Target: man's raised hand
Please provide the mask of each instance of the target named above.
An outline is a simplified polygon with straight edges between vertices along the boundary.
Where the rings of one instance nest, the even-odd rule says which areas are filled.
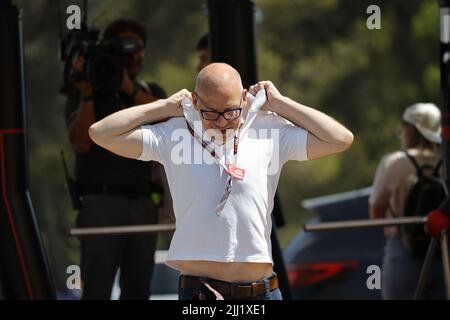
[[[185,97],[189,98],[191,94],[187,89],[182,89],[171,96],[167,98],[168,108],[170,108],[170,113],[171,117],[182,117],[184,116],[183,111],[181,104],[182,101],[184,97]]]
[[[250,86],[249,91],[252,95],[256,96],[257,92],[261,90],[265,90],[266,94],[266,98],[267,100],[266,102],[261,109],[261,110],[268,111],[274,111],[275,106],[277,103],[282,97],[281,93],[278,90],[271,81],[260,81],[254,85]]]

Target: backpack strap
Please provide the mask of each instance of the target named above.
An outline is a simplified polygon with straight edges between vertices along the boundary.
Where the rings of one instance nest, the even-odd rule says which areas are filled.
[[[417,176],[420,177],[424,176],[423,170],[427,169],[432,170],[432,175],[438,177],[439,177],[439,172],[438,172],[440,168],[442,163],[442,159],[439,160],[435,167],[432,166],[427,164],[420,166],[414,157],[407,152],[407,150],[403,150],[406,155],[410,161],[411,161],[414,166],[416,170]]]
[[[390,202],[388,202],[388,211],[389,209],[391,213],[394,218],[400,217],[400,215],[398,215],[396,211],[394,211]]]
[[[439,171],[442,164],[442,159],[440,159],[436,165],[433,171],[433,175],[435,176],[439,176],[439,172],[437,171]]]
[[[406,151],[408,150],[403,150],[408,159],[411,161],[414,166],[416,170],[417,176],[423,176],[423,173],[421,168],[417,162],[412,155],[411,155]]]

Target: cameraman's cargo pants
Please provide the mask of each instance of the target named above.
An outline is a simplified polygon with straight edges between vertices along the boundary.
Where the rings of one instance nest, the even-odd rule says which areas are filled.
[[[94,299],[109,300],[117,271],[120,269],[120,280],[121,294],[120,299],[148,299],[150,295],[150,287],[154,264],[154,257],[157,234],[139,234],[137,235],[115,236],[89,236],[81,238],[81,272],[83,284],[83,290],[82,299]],[[157,216],[155,207],[150,198],[134,198],[112,195],[86,195],[84,199],[77,221],[77,227],[115,226],[124,225],[153,224],[157,223]]]

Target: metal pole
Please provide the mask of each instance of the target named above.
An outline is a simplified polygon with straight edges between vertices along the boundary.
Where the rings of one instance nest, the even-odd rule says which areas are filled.
[[[133,225],[125,226],[103,227],[74,228],[69,231],[70,236],[85,236],[108,235],[108,236],[115,235],[120,235],[135,234],[148,233],[167,232],[175,230],[175,224],[158,224],[156,225]]]
[[[437,247],[438,241],[436,238],[431,238],[430,244],[429,244],[426,256],[420,274],[418,283],[414,297],[415,300],[419,300],[423,297],[423,293],[427,284],[429,275],[431,270],[431,268]]]
[[[440,72],[441,80],[442,104],[441,110],[442,118],[441,116],[442,132],[442,148],[444,179],[449,190],[450,188],[450,135],[447,133],[450,128],[450,97],[449,93],[450,85],[450,27],[450,0],[439,0],[440,42]]]
[[[55,286],[43,241],[30,195],[29,179],[27,133],[27,109],[24,52],[23,23],[22,12],[10,1],[0,1],[0,38],[3,42],[0,51],[0,201],[0,280],[3,297],[8,300],[36,300],[47,300],[56,298]]]
[[[424,217],[406,217],[386,219],[366,220],[358,220],[335,222],[330,222],[322,223],[311,225],[304,225],[304,232],[319,231],[333,231],[349,229],[378,227],[397,226],[403,225],[424,224],[428,221],[426,216]]]
[[[257,65],[256,42],[256,37],[254,17],[255,7],[254,2],[250,0],[208,0],[209,33],[211,57],[211,62],[224,62],[233,66],[240,73],[244,89],[258,82]]]
[[[448,236],[448,232],[447,230],[443,230],[441,234],[441,239],[440,237],[441,243],[442,259],[444,274],[445,283],[446,291],[446,296],[447,300],[450,300],[450,262],[449,253]]]

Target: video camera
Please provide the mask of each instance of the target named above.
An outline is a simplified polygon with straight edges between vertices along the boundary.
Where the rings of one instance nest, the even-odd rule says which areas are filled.
[[[61,90],[62,94],[68,94],[73,86],[72,82],[78,80],[87,80],[92,86],[94,91],[111,92],[116,92],[120,87],[125,66],[125,61],[128,56],[142,49],[142,45],[133,38],[119,38],[104,40],[99,40],[99,30],[94,27],[87,27],[84,23],[81,30],[71,31],[62,38],[61,43],[61,60],[65,62],[63,74],[63,84]],[[86,60],[85,68],[83,73],[76,73],[72,67],[73,61],[79,56],[83,56]]]

